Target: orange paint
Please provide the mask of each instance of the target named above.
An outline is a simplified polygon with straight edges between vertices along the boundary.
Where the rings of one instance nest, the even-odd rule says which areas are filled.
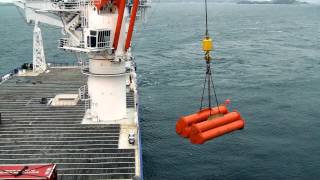
[[[210,115],[223,114],[229,113],[228,112],[227,107],[222,105],[222,106],[211,108],[211,111],[209,108],[205,109],[202,110],[194,114],[186,116],[181,117],[177,122],[176,125],[176,133],[183,136],[184,137],[188,137],[190,132],[190,130],[185,130],[186,128],[191,126],[192,124],[201,122],[207,120]],[[184,131],[186,132],[183,132]]]
[[[241,119],[233,122],[216,128],[200,133],[197,134],[193,134],[190,138],[190,142],[193,144],[202,144],[207,141],[225,134],[244,128],[244,124],[245,124],[244,120]]]
[[[129,26],[125,45],[125,50],[126,50],[130,47],[130,43],[131,41],[134,28],[136,16],[138,9],[139,4],[139,0],[134,0],[132,9],[131,13]]]
[[[126,0],[114,0],[113,3],[117,6],[118,12],[118,16],[117,21],[114,38],[113,45],[114,49],[117,49],[119,41],[121,30],[123,19],[126,4]],[[102,9],[105,5],[111,2],[111,0],[92,0],[96,7],[98,11]]]
[[[109,3],[111,3],[111,0],[92,0],[92,1],[96,7],[98,9],[96,10],[101,10],[101,8],[102,8]],[[122,0],[113,0],[113,4],[115,5],[119,8],[121,3],[120,1]]]
[[[125,10],[126,0],[119,0],[117,1],[118,9],[118,16],[117,21],[116,28],[115,32],[113,45],[114,49],[117,49],[119,41],[120,34],[122,25],[124,12]]]
[[[190,134],[191,130],[191,127],[189,126],[187,127],[185,127],[180,134],[182,137],[188,138]]]
[[[242,119],[240,113],[236,112],[230,112],[232,113],[228,113],[221,117],[216,118],[211,120],[204,121],[196,124],[194,124],[191,126],[191,130],[190,134],[192,137],[192,135],[200,133],[217,127],[234,122],[234,121]]]
[[[95,5],[97,9],[97,10],[101,10],[102,7],[107,4],[110,0],[102,0],[96,1],[98,0],[92,0]]]

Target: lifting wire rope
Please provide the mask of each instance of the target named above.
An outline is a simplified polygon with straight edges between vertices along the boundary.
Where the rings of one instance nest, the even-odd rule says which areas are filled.
[[[204,58],[206,62],[206,73],[205,80],[202,93],[201,99],[200,110],[202,110],[204,98],[204,96],[206,88],[207,88],[208,93],[208,105],[211,110],[212,106],[212,96],[211,87],[213,90],[213,92],[218,110],[220,112],[219,106],[219,102],[218,100],[216,91],[213,79],[213,75],[214,71],[212,70],[211,69],[211,62],[212,58],[209,52],[213,50],[212,41],[212,40],[209,35],[208,24],[208,15],[207,4],[207,0],[205,0],[205,37],[203,40],[203,49],[205,52],[205,56]]]
[[[227,106],[229,104],[226,99],[226,103],[219,105],[218,99],[213,78],[214,71],[211,67],[211,63],[212,59],[211,52],[214,49],[212,40],[209,35],[208,25],[208,21],[207,0],[203,0],[205,1],[205,36],[202,41],[202,49],[204,52],[204,59],[206,62],[206,73],[202,92],[200,109],[198,112],[185,116],[181,116],[178,120],[176,124],[176,133],[182,137],[189,139],[192,144],[202,144],[208,141],[232,132],[243,129],[245,125],[245,122],[241,115],[238,111],[234,110],[230,112]],[[204,97],[206,90],[208,95],[208,107],[203,108]],[[213,107],[212,100],[214,96],[216,103],[216,107]]]

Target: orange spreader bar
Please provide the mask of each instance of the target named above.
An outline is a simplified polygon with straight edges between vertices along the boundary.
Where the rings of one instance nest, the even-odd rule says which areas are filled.
[[[176,133],[185,138],[189,138],[191,143],[196,144],[202,144],[207,141],[231,132],[244,128],[245,123],[239,112],[234,111],[230,113],[225,105],[221,105],[218,107],[204,109],[194,114],[182,117],[177,121],[176,126]]]

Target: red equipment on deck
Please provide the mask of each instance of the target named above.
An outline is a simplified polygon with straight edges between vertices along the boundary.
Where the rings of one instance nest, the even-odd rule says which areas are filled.
[[[31,165],[28,164],[24,165],[0,165],[0,179],[3,180],[57,180],[57,176],[56,165],[54,164],[45,164]]]

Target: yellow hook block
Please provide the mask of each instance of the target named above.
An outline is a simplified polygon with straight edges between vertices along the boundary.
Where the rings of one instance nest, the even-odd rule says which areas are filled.
[[[213,42],[211,38],[207,37],[203,39],[202,43],[203,51],[212,51],[213,49]]]

